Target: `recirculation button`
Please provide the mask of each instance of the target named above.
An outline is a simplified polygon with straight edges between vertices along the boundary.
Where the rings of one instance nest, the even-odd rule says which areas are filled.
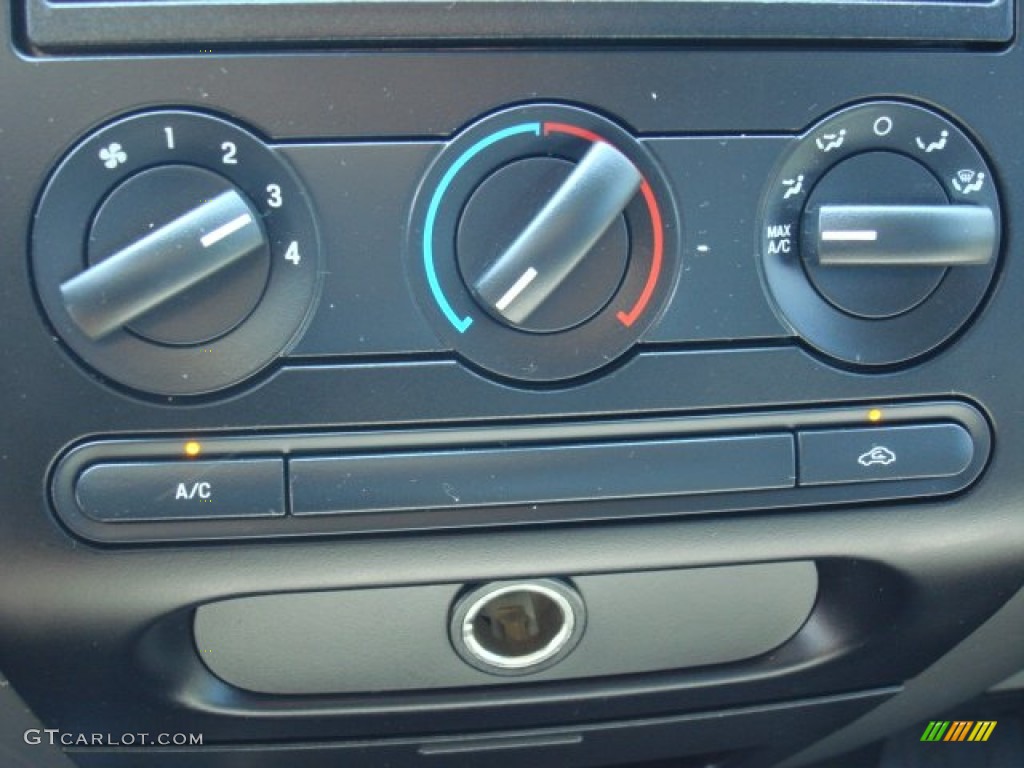
[[[78,477],[75,488],[76,501],[82,512],[91,519],[103,522],[122,522],[194,519],[279,516],[285,514],[284,468],[282,459],[263,458],[246,460],[127,462],[95,464],[84,470]]]
[[[971,465],[975,451],[971,435],[961,426],[949,423],[851,429],[811,430],[798,432],[799,460],[799,484],[803,486],[953,477],[962,473]]]

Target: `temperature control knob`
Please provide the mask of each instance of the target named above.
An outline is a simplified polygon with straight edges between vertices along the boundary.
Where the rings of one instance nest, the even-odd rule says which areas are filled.
[[[670,295],[676,272],[677,228],[668,188],[644,145],[614,123],[581,109],[541,104],[506,110],[479,122],[451,141],[428,174],[415,201],[409,246],[415,283],[425,312],[441,336],[468,360],[496,374],[522,381],[547,382],[574,378],[606,365],[633,347]]]
[[[208,115],[183,111],[154,111],[119,120],[82,141],[59,166],[41,197],[33,231],[32,252],[34,275],[41,302],[60,337],[83,360],[111,380],[146,393],[172,396],[204,394],[235,385],[270,364],[299,333],[315,302],[318,285],[319,242],[310,207],[298,180],[272,149],[241,127]]]
[[[638,191],[642,179],[637,169],[621,152],[605,142],[594,144],[576,166],[553,158],[533,158],[512,164],[485,181],[470,199],[463,214],[456,246],[461,270],[479,304],[498,319],[515,328],[531,332],[562,331],[589,319],[607,303],[621,282],[628,259],[629,242],[623,211]],[[509,237],[509,230],[518,231],[508,245],[496,250]],[[551,191],[546,187],[563,175],[564,179]]]

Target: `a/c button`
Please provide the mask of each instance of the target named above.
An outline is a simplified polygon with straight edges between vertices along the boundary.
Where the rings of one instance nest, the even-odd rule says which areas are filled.
[[[81,511],[91,519],[103,522],[126,522],[188,519],[280,516],[285,513],[283,459],[251,459],[253,460],[132,462],[96,464],[83,471],[76,484],[76,498]]]
[[[947,423],[855,429],[811,430],[798,432],[799,458],[799,484],[804,486],[949,477],[959,475],[967,469],[974,456],[974,445],[970,434],[959,425]]]

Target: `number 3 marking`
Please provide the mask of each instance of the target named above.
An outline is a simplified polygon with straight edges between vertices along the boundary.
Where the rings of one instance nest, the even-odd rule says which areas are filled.
[[[283,204],[283,200],[281,187],[276,184],[269,184],[266,189],[268,195],[267,204],[273,208],[280,208]]]

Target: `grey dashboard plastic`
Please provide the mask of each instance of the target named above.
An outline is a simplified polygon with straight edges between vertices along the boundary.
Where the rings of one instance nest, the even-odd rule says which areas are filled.
[[[196,610],[195,641],[205,663],[220,677],[244,689],[270,693],[327,693],[392,690],[401,691],[494,684],[494,678],[453,658],[442,619],[459,592],[458,584],[432,587],[277,595],[247,598],[205,605]],[[792,637],[808,618],[817,596],[816,570],[810,563],[777,563],[756,566],[584,576],[573,580],[587,607],[586,627],[579,647],[561,663],[530,678],[542,681],[643,672],[726,663],[766,653]]]

